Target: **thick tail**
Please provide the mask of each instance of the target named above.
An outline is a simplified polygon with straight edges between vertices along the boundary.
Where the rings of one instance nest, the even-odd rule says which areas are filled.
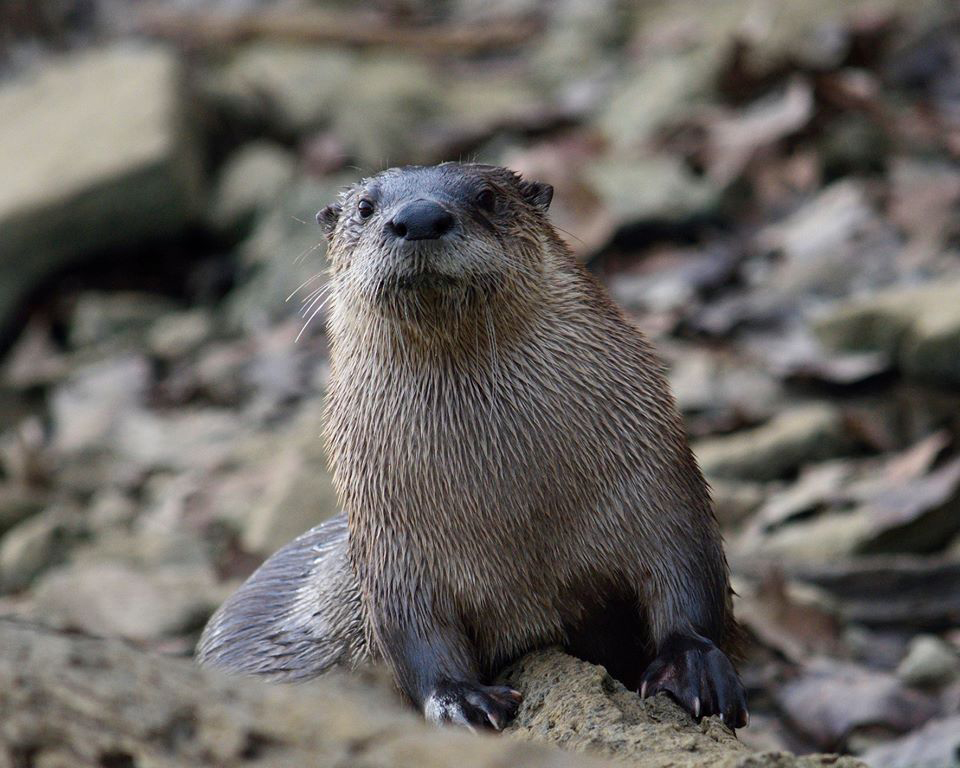
[[[347,555],[347,524],[345,516],[340,515],[308,531],[275,553],[216,611],[205,628],[195,653],[200,664],[240,673],[263,676],[274,680],[294,682],[313,678],[335,666],[353,667],[367,659],[367,650],[359,589]]]

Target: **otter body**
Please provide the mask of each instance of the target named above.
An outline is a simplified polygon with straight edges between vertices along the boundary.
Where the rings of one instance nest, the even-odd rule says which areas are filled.
[[[327,426],[331,463],[346,515],[318,527],[276,554],[215,614],[201,640],[200,661],[282,679],[302,679],[334,665],[383,658],[402,689],[433,720],[502,727],[516,711],[519,693],[487,682],[505,664],[530,649],[558,643],[647,695],[666,690],[696,716],[719,713],[732,728],[746,723],[744,691],[727,655],[737,643],[727,568],[709,492],[691,453],[659,360],[595,280],[575,261],[546,219],[552,189],[493,166],[446,164],[387,171],[352,188],[317,216],[329,237],[334,299],[330,319],[331,371]]]

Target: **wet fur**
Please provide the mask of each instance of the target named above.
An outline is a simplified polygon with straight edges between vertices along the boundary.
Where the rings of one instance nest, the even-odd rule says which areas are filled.
[[[320,217],[330,234],[332,267],[331,372],[326,425],[330,459],[346,518],[315,529],[274,556],[212,619],[199,648],[201,661],[289,680],[312,676],[334,665],[384,657],[412,698],[421,700],[430,683],[410,660],[452,679],[488,680],[504,663],[533,648],[558,643],[608,669],[634,690],[657,649],[671,634],[693,632],[734,653],[738,633],[731,609],[727,566],[707,487],[692,455],[659,361],[646,341],[557,237],[544,212],[550,196],[504,169],[452,164],[434,169],[397,169],[353,187]],[[459,228],[441,243],[432,241],[398,250],[377,227],[355,216],[356,200],[376,185],[382,207],[425,185],[458,213]],[[488,215],[469,209],[462,189],[494,188],[499,208]]]

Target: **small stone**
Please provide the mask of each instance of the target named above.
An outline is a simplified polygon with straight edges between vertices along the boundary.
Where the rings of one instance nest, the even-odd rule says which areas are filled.
[[[822,513],[814,517],[785,525],[766,535],[758,535],[756,531],[749,530],[738,540],[731,544],[743,557],[755,556],[761,550],[765,556],[786,558],[800,562],[819,563],[829,563],[856,553],[863,543],[868,540],[873,530],[868,515],[853,513]]]
[[[7,532],[0,541],[0,592],[12,592],[24,589],[43,571],[64,560],[69,550],[82,535],[83,527],[78,517],[66,509],[52,508],[45,512],[27,519]]]
[[[906,684],[921,687],[939,687],[952,681],[960,671],[960,657],[955,650],[938,637],[931,635],[919,635],[911,640],[906,654],[897,669],[897,674]]]
[[[829,186],[785,220],[765,227],[756,237],[761,247],[782,254],[783,263],[772,273],[771,289],[784,296],[792,297],[804,293],[832,296],[890,284],[896,277],[896,260],[900,246],[897,236],[872,208],[863,184],[850,180],[845,180]]]
[[[318,408],[308,407],[298,418],[293,430],[281,439],[282,448],[277,455],[274,440],[263,446],[273,454],[261,461],[269,462],[270,470],[263,493],[247,515],[241,538],[245,549],[263,555],[268,555],[302,533],[337,513],[339,505],[327,464],[322,431],[322,414]]]
[[[960,383],[960,282],[954,280],[945,280],[920,286],[893,289],[864,298],[843,302],[815,319],[814,328],[822,343],[834,349],[881,352],[898,361],[901,369],[908,376],[936,383]]]
[[[148,347],[153,355],[164,360],[171,360],[188,355],[197,349],[208,339],[212,332],[213,322],[209,312],[198,309],[179,313],[165,315],[154,322],[149,331],[147,338]]]
[[[749,518],[760,506],[766,498],[766,494],[762,485],[756,483],[740,482],[729,480],[713,480],[710,485],[717,518],[722,528],[728,528],[735,527]]]
[[[52,410],[54,429],[54,449],[62,453],[69,453],[87,449],[111,449],[116,427],[125,413],[141,405],[145,396],[151,372],[146,361],[137,355],[110,359],[80,368],[65,382],[55,390],[52,400]]]
[[[116,453],[144,468],[185,471],[190,470],[210,471],[225,464],[233,453],[236,442],[244,427],[233,412],[217,408],[186,408],[174,413],[161,414],[142,410],[129,411],[116,425],[114,440],[111,446]]]
[[[175,305],[170,300],[150,294],[126,292],[108,293],[87,292],[79,297],[70,318],[69,340],[72,347],[76,348],[108,342],[118,343],[125,340],[135,342],[132,346],[139,346],[143,336],[153,323],[174,309]]]
[[[46,500],[43,494],[20,485],[12,483],[0,482],[0,536],[22,521],[41,511],[45,504]]]
[[[37,613],[50,621],[101,636],[119,637],[135,641],[148,641],[179,634],[197,629],[211,612],[219,596],[212,571],[208,567],[187,566],[180,564],[146,569],[139,565],[120,562],[101,561],[73,564],[50,573],[35,589],[34,598]]]
[[[86,520],[94,532],[103,532],[121,530],[135,519],[139,506],[127,495],[113,488],[108,488],[98,491],[90,501],[86,510]]]
[[[592,164],[588,173],[588,179],[619,226],[641,223],[660,222],[684,223],[714,213],[719,201],[719,190],[707,179],[695,177],[677,157],[662,155],[647,155],[639,157],[614,157]]]
[[[598,127],[615,148],[624,150],[642,145],[653,137],[657,129],[690,113],[694,105],[705,100],[715,77],[719,50],[710,51],[698,48],[693,50],[654,56],[638,62],[622,76],[622,81],[612,90],[613,96],[598,119]],[[638,190],[630,186],[631,193]]]
[[[835,408],[821,403],[813,403],[786,410],[764,425],[727,436],[711,438],[696,442],[693,447],[704,473],[709,477],[755,480],[771,480],[785,475],[805,464],[833,457],[841,453],[847,443],[841,413]]]

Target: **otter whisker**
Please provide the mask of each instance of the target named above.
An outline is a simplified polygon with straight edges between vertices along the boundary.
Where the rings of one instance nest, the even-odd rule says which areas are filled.
[[[309,284],[314,281],[320,278],[324,275],[324,272],[320,272],[315,274],[308,278],[299,285],[284,301],[289,302],[295,295]]]
[[[300,264],[308,256],[325,245],[325,241],[322,241],[307,249],[300,254],[293,260],[293,264],[296,265]]]
[[[304,302],[306,305],[300,311],[300,316],[304,317],[311,312],[318,302],[323,301],[325,297],[329,297],[330,293],[329,288],[325,287],[323,289],[319,289],[312,294],[312,299],[310,299],[308,304],[306,298]]]

